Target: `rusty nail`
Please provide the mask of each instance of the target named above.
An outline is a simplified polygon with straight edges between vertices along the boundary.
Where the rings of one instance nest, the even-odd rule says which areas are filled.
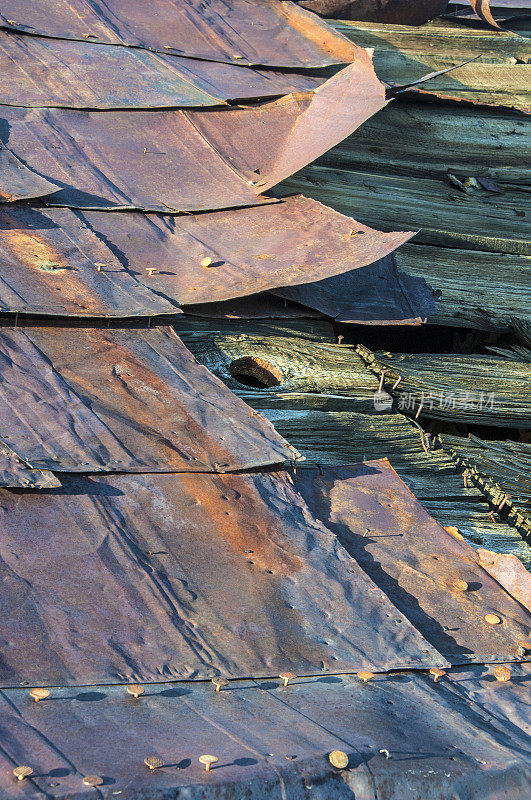
[[[337,338],[337,343],[340,344],[341,344],[344,338],[344,336],[340,334]],[[334,752],[336,752],[335,750]]]
[[[211,755],[201,755],[199,758],[199,762],[205,766],[205,771],[209,771],[212,764],[216,763],[219,759],[215,756]]]
[[[492,510],[487,513],[487,514],[494,524],[495,522],[496,524],[496,520],[494,515],[494,511]]]
[[[518,656],[522,658],[525,657],[527,651],[531,649],[531,642],[523,640],[519,640],[517,644],[518,651],[517,652]]]
[[[510,680],[511,674],[511,670],[506,666],[500,665],[495,668],[494,673],[496,680],[502,682],[506,682]]]
[[[463,592],[468,590],[469,586],[467,582],[465,580],[461,579],[455,579],[452,583],[452,587],[457,591]]]
[[[511,499],[511,495],[510,495],[506,493],[503,497],[501,502],[498,507],[500,511],[503,508],[507,501]]]
[[[369,671],[360,671],[357,673],[357,677],[361,679],[364,683],[366,683],[374,677],[373,673]]]
[[[383,387],[385,375],[385,370],[383,370],[381,374],[381,376],[379,386],[379,391],[381,391]]]
[[[484,619],[488,624],[495,625],[501,623],[501,619],[498,615],[489,613],[485,615]]]
[[[145,690],[143,686],[138,684],[135,684],[126,686],[126,691],[135,698],[137,698],[144,694]]]
[[[163,760],[157,757],[152,756],[144,758],[144,764],[151,770],[159,769],[164,766]]]
[[[399,376],[397,380],[395,382],[392,387],[392,390],[396,389],[401,381],[402,380],[402,376]]]
[[[48,689],[40,688],[32,688],[29,693],[32,698],[33,698],[35,702],[46,699],[50,695],[50,691]]]
[[[203,258],[200,263],[201,265],[201,267],[207,267],[211,266],[212,262],[212,259],[209,257],[205,257],[207,258]]]
[[[213,679],[212,677],[212,682],[215,686],[216,687],[215,691],[220,693],[221,688],[227,686],[229,681],[221,677],[214,677]]]
[[[422,400],[415,415],[415,418],[416,420],[419,416],[423,408],[423,402]]]
[[[385,749],[380,749],[378,752],[381,754],[385,755],[386,759],[391,759],[391,756],[389,750]]]
[[[284,682],[284,687],[288,686],[289,680],[293,679],[297,676],[296,675],[290,672],[284,672],[279,674],[279,676]]]
[[[466,471],[464,471],[462,475],[463,476],[463,480],[464,488],[468,488],[468,479],[469,473]]]
[[[149,277],[150,277],[156,272],[156,268],[147,268],[146,271],[147,272]]]
[[[347,767],[349,760],[348,755],[342,751],[334,750],[329,755],[329,760],[332,765],[333,766],[338,769],[343,769]]]
[[[366,536],[370,531],[370,529],[368,528],[366,528],[362,536],[362,538],[365,538]]]
[[[93,775],[87,776],[83,778],[83,784],[87,786],[94,787],[100,786],[103,782],[103,780],[100,776]]]
[[[438,667],[434,667],[429,670],[430,674],[433,675],[433,679],[434,683],[438,683],[438,682],[440,678],[445,676],[446,672]]]
[[[25,779],[33,774],[33,769],[28,766],[19,766],[13,769],[13,775],[20,781]]]

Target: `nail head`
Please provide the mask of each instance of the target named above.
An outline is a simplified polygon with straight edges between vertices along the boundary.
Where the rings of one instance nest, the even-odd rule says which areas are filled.
[[[164,766],[164,762],[158,757],[153,756],[151,757],[147,757],[144,759],[144,763],[150,770],[154,770],[160,768]]]
[[[511,671],[508,667],[503,665],[500,665],[495,668],[494,673],[496,680],[502,682],[506,682],[510,680],[511,675]]]
[[[484,618],[487,623],[491,625],[493,625],[500,624],[502,620],[501,619],[498,615],[492,614],[486,614]]]
[[[32,775],[34,770],[28,766],[19,766],[13,769],[13,774],[18,780],[22,780]]]
[[[50,694],[50,690],[43,688],[32,688],[29,693],[32,698],[37,702],[46,699]]]
[[[332,765],[333,766],[338,769],[343,769],[347,767],[349,760],[348,755],[342,751],[334,750],[329,755],[329,760]]]
[[[90,775],[83,778],[83,784],[87,786],[94,787],[100,786],[103,782],[103,778],[99,776],[94,775]]]
[[[127,692],[137,698],[143,694],[144,694],[145,690],[143,686],[138,684],[134,684],[132,685],[128,685],[126,689]]]

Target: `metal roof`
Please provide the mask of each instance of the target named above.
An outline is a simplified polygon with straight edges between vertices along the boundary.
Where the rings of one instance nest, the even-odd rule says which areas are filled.
[[[246,796],[250,800],[295,800],[304,796],[326,798],[387,798],[470,797],[494,800],[510,797],[525,797],[530,782],[527,704],[529,665],[511,665],[511,682],[500,684],[482,665],[453,670],[435,684],[431,676],[401,672],[375,677],[366,684],[354,676],[329,676],[295,679],[285,688],[280,680],[233,681],[218,694],[210,683],[185,682],[150,685],[136,701],[121,687],[54,688],[49,698],[34,704],[26,688],[0,691],[0,711],[5,742],[0,754],[0,767],[6,800],[17,800],[21,797],[82,798],[95,795],[95,790],[83,785],[83,777],[96,774],[104,780],[96,792],[106,796],[115,792],[131,798],[170,798],[179,794],[197,800]],[[35,775],[19,784],[11,775],[14,765],[31,764]],[[348,755],[348,770],[333,769],[327,755],[337,749]],[[207,774],[197,758],[207,752],[220,759]],[[150,771],[143,760],[151,755],[160,759],[164,767]]]
[[[369,57],[362,51],[364,58],[342,70],[313,91],[288,95],[278,100],[253,106],[205,110],[115,111],[80,111],[73,109],[29,109],[4,106],[1,111],[6,131],[4,142],[32,168],[64,188],[49,200],[49,204],[85,208],[132,208],[150,210],[196,211],[268,202],[260,195],[351,133],[365,120],[386,104],[384,89],[376,77]],[[334,126],[323,126],[322,121],[333,116]]]
[[[475,662],[515,661],[518,657],[517,641],[527,637],[531,623],[531,614],[509,595],[481,565],[476,551],[461,538],[455,538],[433,519],[401,480],[388,461],[384,460],[349,466],[297,470],[296,485],[317,518],[323,520],[350,554],[402,612],[438,651],[454,665]],[[489,625],[489,614],[499,621]]]
[[[0,635],[5,642],[0,669],[0,686],[16,686],[25,681],[49,686],[147,682],[185,678],[276,676],[283,670],[312,675],[368,669],[376,673],[403,667],[426,669],[447,663],[376,585],[325,526],[312,515],[287,473],[220,476],[191,473],[178,475],[62,476],[62,489],[47,492],[25,493],[22,499],[2,489],[3,531],[0,546],[0,562],[10,597],[10,613],[0,616]]]
[[[252,410],[195,360],[170,327],[149,330],[80,328],[19,328],[0,328],[0,349],[2,361],[0,432],[9,447],[33,467],[61,472],[126,471],[138,472],[165,471],[208,472],[250,468],[294,459],[294,452],[266,420],[253,415]]]
[[[2,0],[0,4],[0,20],[7,29],[54,37],[143,47],[160,52],[172,52],[203,59],[229,63],[304,68],[350,63],[359,55],[359,49],[316,17],[293,3],[276,0],[209,0],[208,4],[200,0],[153,0],[148,4],[143,0],[106,0],[105,4],[95,4],[89,0]]]
[[[252,69],[232,64],[222,64],[121,46],[97,44],[93,42],[51,39],[0,30],[0,101],[2,105],[27,106],[49,106],[85,109],[135,109],[144,108],[223,105],[227,100],[252,99],[283,95],[293,91],[310,91],[324,82],[325,78],[309,74]]]

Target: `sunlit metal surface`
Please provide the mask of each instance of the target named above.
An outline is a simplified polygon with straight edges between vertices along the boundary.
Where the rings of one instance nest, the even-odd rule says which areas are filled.
[[[223,471],[249,468],[293,459],[295,455],[269,422],[257,416],[204,367],[198,364],[171,328],[159,328],[148,330],[79,328],[0,328],[0,355],[2,366],[0,433],[8,446],[32,467],[62,472],[121,471]]]
[[[0,616],[0,636],[5,643],[0,670],[0,686],[18,686],[23,680],[39,686],[126,682],[143,683],[180,678],[275,676],[287,669],[296,676],[370,669],[374,672],[408,667],[422,669],[447,664],[342,547],[334,535],[312,515],[287,474],[206,475],[184,474],[62,477],[61,490],[18,495],[1,490],[2,522],[0,565],[4,575],[10,613]]]
[[[461,538],[455,538],[431,517],[385,459],[351,466],[298,470],[296,484],[315,515],[326,522],[352,556],[423,635],[453,664],[518,660],[517,641],[530,635],[531,614],[503,589],[481,565],[477,552]],[[484,617],[494,615],[500,619],[500,624],[492,625]],[[454,585],[457,580],[466,581],[468,588],[464,591]]]

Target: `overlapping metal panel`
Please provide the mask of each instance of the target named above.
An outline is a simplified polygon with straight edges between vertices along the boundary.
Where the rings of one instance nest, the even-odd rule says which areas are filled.
[[[0,209],[0,255],[3,269],[0,278],[0,311],[83,316],[117,316],[148,315],[178,312],[177,305],[222,301],[313,278],[319,279],[371,263],[413,236],[410,232],[385,233],[369,228],[310,199],[298,195],[277,204],[189,216],[93,212],[23,207]],[[202,266],[204,259],[210,259],[208,266]]]
[[[512,681],[501,686],[480,667],[454,671],[436,685],[429,677],[396,672],[391,676],[378,675],[366,685],[354,676],[295,679],[285,688],[280,681],[235,681],[217,695],[212,684],[179,682],[147,687],[144,695],[136,701],[122,687],[54,688],[49,699],[34,704],[25,688],[0,692],[0,713],[6,742],[0,754],[0,787],[6,800],[23,797],[80,798],[95,792],[83,786],[82,777],[95,774],[103,777],[102,794],[120,793],[121,798],[174,797],[179,794],[197,800],[244,798],[251,800],[298,800],[303,796],[339,800],[389,798],[423,799],[465,797],[474,800],[506,800],[525,797],[529,786],[529,741],[518,725],[526,725],[520,716],[512,719],[507,713],[524,707],[526,668],[517,666]],[[348,770],[338,771],[331,766],[327,756],[335,749],[348,754]],[[31,764],[35,777],[20,784],[11,775],[14,765]],[[206,752],[219,758],[207,774],[197,758]],[[146,756],[159,758],[164,766],[151,772],[144,763]]]
[[[531,574],[516,556],[499,553],[479,547],[478,552],[481,566],[523,606],[531,613]]]
[[[219,301],[312,279],[316,280],[372,263],[412,237],[412,232],[381,233],[308,198],[296,196],[274,205],[189,216],[110,214],[102,212],[86,212],[82,217],[96,234],[108,242],[138,280],[169,299],[185,304]],[[212,261],[207,267],[200,266],[204,258]],[[150,267],[156,268],[150,276],[145,270]]]
[[[446,663],[340,545],[336,537],[313,517],[286,474],[206,475],[186,474],[62,477],[62,490],[16,496],[4,489],[1,498],[3,521],[0,555],[10,613],[0,616],[0,636],[5,643],[0,670],[0,685],[13,687],[25,681],[47,685],[156,681],[186,678],[272,676],[287,668],[296,674],[318,674],[365,669],[380,671],[405,667],[420,669]]]
[[[369,56],[363,51],[365,58],[345,68],[313,91],[288,95],[278,100],[249,107],[202,110],[184,110],[136,111],[132,120],[131,111],[81,111],[70,109],[30,109],[4,106],[1,113],[6,130],[4,141],[32,168],[64,188],[50,200],[50,204],[86,208],[136,208],[150,210],[196,211],[271,202],[259,196],[346,137],[386,103],[384,88],[375,75]],[[323,125],[332,117],[335,125]]]
[[[193,57],[222,62],[283,67],[306,68],[349,63],[358,57],[361,50],[313,15],[293,3],[276,0],[213,0],[153,0],[106,0],[105,4],[82,0],[2,0],[0,4],[0,22],[9,29],[55,37],[105,42],[109,44],[125,44],[165,52],[174,52]]]
[[[0,391],[0,434],[11,449],[33,467],[63,472],[122,471],[222,471],[249,468],[294,459],[294,452],[266,420],[253,414],[252,410],[195,360],[171,328],[144,329],[42,328],[0,328],[0,352],[2,371]]]
[[[29,168],[9,150],[0,144],[0,203],[5,203],[45,196],[57,191],[59,187]],[[9,127],[4,120],[0,119],[0,141],[7,139]]]
[[[0,30],[0,103],[4,105],[112,109],[219,105],[228,100],[254,99],[287,94],[293,91],[311,91],[324,82],[325,78],[303,73],[282,73],[150,52],[146,50],[76,41],[21,35]]]
[[[436,310],[432,294],[425,280],[420,277],[414,277],[397,269],[396,258],[392,253],[359,270],[352,270],[315,282],[285,287],[275,290],[275,294],[295,302],[300,303],[334,318],[337,322],[365,324],[421,324]]]
[[[32,469],[17,457],[15,453],[7,447],[4,443],[0,442],[0,486],[16,488],[46,489],[59,487],[61,484],[58,478],[50,472],[46,470],[38,470]]]
[[[54,209],[34,208],[24,205],[0,207],[0,311],[47,315],[76,316],[138,316],[181,313],[175,304],[154,293],[144,286],[105,243],[102,237],[93,232],[83,217],[68,209]],[[120,214],[118,221],[125,225],[129,219]]]
[[[424,636],[453,664],[515,660],[518,656],[517,641],[528,639],[531,628],[531,614],[503,589],[480,564],[478,554],[464,540],[454,538],[432,518],[385,459],[346,467],[298,470],[296,485],[317,518],[325,521],[351,555]]]

